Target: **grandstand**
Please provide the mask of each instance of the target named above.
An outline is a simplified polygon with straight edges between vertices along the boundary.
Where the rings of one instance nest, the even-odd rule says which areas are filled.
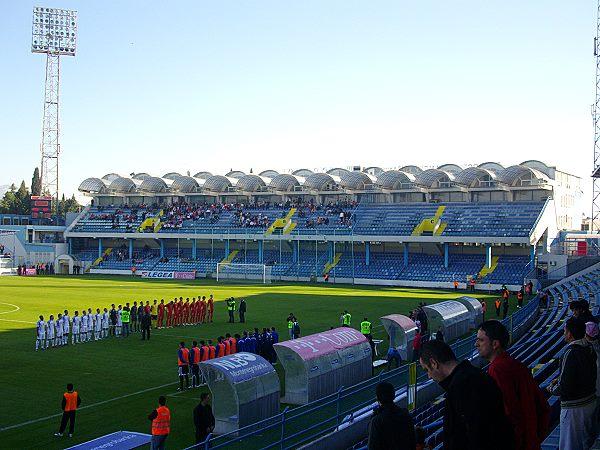
[[[261,264],[269,265],[274,280],[319,280],[327,273],[331,282],[439,287],[450,287],[454,281],[465,283],[472,278],[491,289],[505,283],[516,288],[534,267],[536,255],[547,253],[560,227],[577,217],[574,207],[567,211],[554,199],[577,196],[579,179],[538,161],[526,161],[506,168],[491,162],[465,168],[450,164],[428,169],[410,166],[387,170],[376,167],[315,171],[301,169],[286,173],[268,170],[256,174],[232,171],[222,176],[200,171],[193,176],[170,172],[159,178],[141,172],[129,178],[112,173],[99,178],[87,178],[79,186],[80,192],[91,197],[91,203],[65,230],[69,253],[82,260],[91,273],[130,273],[131,268],[156,271],[195,271],[197,277],[214,277],[218,263]]]

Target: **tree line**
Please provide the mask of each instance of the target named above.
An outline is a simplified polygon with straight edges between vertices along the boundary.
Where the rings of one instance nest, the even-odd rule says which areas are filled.
[[[13,183],[0,201],[0,213],[8,214],[31,215],[31,195],[38,196],[43,195],[42,186],[39,169],[36,167],[33,173],[31,184],[31,192],[28,188],[23,180],[18,189]],[[65,198],[64,193],[58,205],[58,212],[59,216],[63,216],[68,212],[76,212],[80,210],[81,206],[76,200],[74,195],[70,198]]]

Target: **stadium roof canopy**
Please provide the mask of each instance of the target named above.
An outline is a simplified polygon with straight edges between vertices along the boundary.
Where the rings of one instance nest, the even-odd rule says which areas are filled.
[[[544,184],[549,181],[549,178],[543,173],[533,168],[521,165],[514,165],[507,168],[498,175],[498,181],[510,186],[528,186],[540,184]]]
[[[166,182],[162,178],[154,177],[148,177],[143,180],[141,184],[138,188],[139,191],[153,193],[162,193],[168,191],[168,186]]]
[[[277,191],[289,192],[294,191],[295,186],[300,186],[300,182],[298,180],[296,176],[289,174],[280,174],[270,180],[269,187],[270,188]]]
[[[414,165],[409,165],[399,168],[398,170],[408,173],[410,173],[416,176],[423,172],[423,171],[424,170],[419,167]]]
[[[207,178],[203,187],[206,190],[216,192],[223,192],[233,185],[230,180],[226,177],[221,175],[214,175],[208,178]]]
[[[186,193],[192,193],[197,191],[200,186],[200,184],[197,179],[189,176],[179,176],[174,178],[171,186],[171,190]]]
[[[241,191],[250,192],[254,192],[259,191],[266,186],[265,182],[260,176],[253,174],[249,174],[243,176],[237,181],[236,188]]]
[[[496,173],[497,174],[501,172],[505,169],[501,164],[494,162],[486,162],[477,166],[477,167],[492,171]]]
[[[468,167],[456,175],[455,179],[455,183],[461,185],[469,187],[481,187],[485,186],[489,187],[490,185],[494,184],[497,178],[496,173],[490,170],[478,167]]]
[[[332,190],[337,186],[333,178],[330,174],[322,173],[315,173],[307,177],[304,183],[304,187],[315,190],[319,191]]]
[[[369,166],[371,167],[364,168],[363,171],[364,172],[370,175],[371,175],[378,177],[381,173],[385,172],[383,171],[385,170],[380,167],[374,166]]]
[[[147,173],[145,173],[141,172],[143,173],[138,173],[134,175],[133,175],[132,179],[139,180],[143,180],[147,178],[151,178],[152,176]]]
[[[170,172],[165,174],[164,174],[162,178],[167,179],[173,180],[178,177],[182,176],[180,173],[176,172]]]
[[[346,169],[337,167],[337,168],[328,169],[326,173],[330,175],[335,176],[341,177],[342,174],[350,172]]]
[[[443,170],[437,169],[429,169],[422,172],[416,176],[416,184],[430,188],[445,187],[449,187],[443,185],[446,183],[452,183],[455,178],[454,174]]]
[[[373,181],[369,175],[363,172],[353,171],[346,171],[340,173],[340,185],[344,188],[355,190],[364,190],[368,185],[373,185]]]
[[[106,191],[107,186],[107,182],[102,179],[91,177],[93,178],[88,178],[81,182],[78,189],[79,191],[91,193],[102,193]]]
[[[552,170],[549,166],[542,162],[538,160],[527,160],[529,161],[525,161],[520,164],[521,166],[525,166],[539,171],[549,177],[552,175]]]
[[[463,169],[459,166],[455,164],[446,164],[436,167],[440,170],[444,170],[443,171],[449,172],[455,175],[463,171]]]
[[[242,171],[233,170],[224,175],[226,176],[226,177],[238,179],[246,175],[243,171]]]
[[[102,179],[107,181],[110,184],[114,179],[118,178],[122,177],[121,176],[115,173],[110,173],[103,176]]]
[[[312,170],[308,169],[299,169],[294,171],[293,170],[292,174],[298,176],[307,177],[313,174],[314,173]]]
[[[415,181],[415,177],[413,174],[397,170],[389,170],[382,173],[377,177],[376,184],[380,187],[384,189],[393,190],[397,190],[411,188],[414,186]]]
[[[262,177],[273,178],[280,174],[277,171],[270,169],[260,172],[259,175]]]
[[[205,171],[199,171],[201,172],[197,172],[194,176],[194,178],[204,179],[205,180],[212,176],[213,174],[209,172]]]
[[[123,177],[114,178],[109,185],[109,190],[122,193],[126,193],[131,192],[136,189],[136,185],[132,179]]]

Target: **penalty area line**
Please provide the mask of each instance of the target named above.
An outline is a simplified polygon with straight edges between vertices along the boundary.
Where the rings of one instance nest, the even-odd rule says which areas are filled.
[[[85,406],[78,408],[78,411],[89,409],[112,402],[133,396],[169,386],[171,386],[178,383],[178,381],[169,383],[154,387],[138,391],[133,393],[127,394],[106,400],[98,402]],[[18,428],[32,424],[48,420],[54,418],[61,417],[63,413],[55,414],[21,423],[0,428],[0,432],[6,431]]]
[[[19,320],[9,319],[0,318],[1,321],[5,321],[14,322],[30,324],[36,324],[36,322],[26,321]]]

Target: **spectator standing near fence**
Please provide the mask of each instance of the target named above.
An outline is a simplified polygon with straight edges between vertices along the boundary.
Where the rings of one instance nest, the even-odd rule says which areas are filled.
[[[476,338],[476,347],[480,356],[490,362],[488,373],[494,380],[502,392],[505,410],[515,432],[515,449],[520,450],[539,450],[549,430],[550,409],[547,401],[533,378],[529,369],[506,352],[510,339],[509,332],[501,322],[492,320],[481,323]]]
[[[596,417],[596,380],[597,374],[595,350],[585,338],[586,326],[584,321],[576,317],[571,317],[565,322],[564,337],[568,345],[560,361],[560,375],[547,387],[551,393],[560,397],[561,406],[560,419],[560,437],[559,446],[561,450],[572,450],[587,449],[592,446],[597,436],[598,428]]]
[[[514,450],[514,436],[511,424],[505,414],[502,394],[494,381],[466,360],[459,363],[451,348],[444,342],[432,340],[423,345],[420,361],[423,370],[446,391],[443,433],[445,450]]]
[[[215,420],[210,403],[210,394],[205,392],[200,395],[200,403],[195,408],[193,412],[193,418],[195,429],[195,440],[196,444],[204,442],[210,433],[214,430],[215,424]]]
[[[151,450],[159,450],[165,448],[165,442],[170,432],[170,424],[171,416],[169,408],[166,407],[166,397],[160,396],[158,400],[159,406],[150,413],[147,418],[152,422],[151,429],[152,438],[151,445]]]
[[[401,408],[394,404],[395,391],[394,387],[391,383],[385,382],[381,382],[376,387],[376,395],[378,406],[375,410],[369,424],[368,450],[414,450],[416,446],[415,433],[413,420],[406,408]]]
[[[59,430],[54,436],[62,436],[66,428],[67,422],[69,422],[69,437],[72,437],[74,431],[76,411],[82,402],[77,391],[75,391],[72,382],[67,385],[67,391],[63,395],[61,406],[63,413]]]

